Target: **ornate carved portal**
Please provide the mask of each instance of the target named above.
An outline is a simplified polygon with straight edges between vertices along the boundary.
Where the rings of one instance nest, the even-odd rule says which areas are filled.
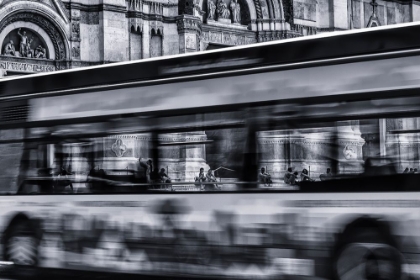
[[[17,30],[10,33],[16,32],[16,37],[14,42],[15,54],[17,50],[20,54],[22,41],[27,45],[33,35],[34,41],[29,44],[33,51],[34,56],[35,58],[35,53],[38,48],[38,55],[42,52],[41,48],[45,49],[46,54],[44,55],[48,58],[48,51],[55,51],[55,60],[65,60],[67,56],[65,42],[63,35],[55,25],[51,21],[44,17],[38,14],[32,13],[25,12],[21,13],[13,13],[4,18],[0,23],[0,33],[9,25],[15,22],[24,21],[33,23],[37,25],[45,31],[48,35],[53,43],[54,50],[47,50],[44,42],[41,44],[35,45],[36,39],[37,37],[39,41],[43,41],[41,37],[32,31],[23,29],[20,32],[22,36],[26,36],[26,44],[24,37],[19,37]],[[2,53],[4,52],[7,44],[12,43],[5,40],[5,42],[2,42]],[[10,44],[7,50],[10,56],[13,48]],[[24,35],[23,32],[28,32]]]
[[[48,51],[46,44],[42,37],[34,31],[29,29],[23,29],[19,28],[11,31],[6,36],[2,44],[2,54],[9,56],[31,58],[49,58]]]

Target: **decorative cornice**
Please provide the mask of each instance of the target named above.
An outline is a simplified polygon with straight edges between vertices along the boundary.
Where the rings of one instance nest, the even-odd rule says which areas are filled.
[[[9,71],[27,73],[51,72],[58,70],[54,64],[54,61],[41,59],[21,58],[5,56],[0,56],[0,69],[5,69],[3,70]]]
[[[127,11],[126,17],[129,19],[141,19],[147,21],[159,21],[165,23],[176,23],[177,21],[179,16],[172,16],[168,17],[154,14],[146,14],[142,12],[136,11],[129,11],[128,13]]]
[[[203,24],[202,27],[202,31],[204,32],[208,31],[213,32],[221,32],[225,33],[227,32],[238,35],[242,35],[255,37],[255,32],[250,30],[240,30],[232,28],[233,29],[231,29],[227,27],[220,27],[211,25]]]
[[[348,29],[333,27],[329,27],[325,28],[317,28],[317,31],[320,32],[328,32],[339,31],[343,31],[348,30]]]
[[[246,45],[256,43],[255,33],[251,32],[252,33],[236,33],[229,31],[222,31],[218,30],[214,31],[210,30],[202,31],[202,41],[207,43],[211,43],[231,46],[238,45]]]
[[[250,21],[252,22],[250,23],[282,23],[286,22],[282,19],[255,19]]]
[[[114,11],[123,13],[128,12],[138,12],[140,11],[131,10],[127,10],[126,6],[113,5],[107,4],[98,4],[90,5],[78,3],[74,3],[72,2],[70,3],[66,3],[64,4],[67,10],[68,9],[76,9],[82,11],[91,12],[110,11]],[[177,4],[167,3],[159,3],[159,5],[164,7],[167,8],[174,8],[179,6]],[[156,2],[147,1],[143,1],[143,5],[147,5],[151,6],[151,5]]]
[[[258,37],[258,42],[266,42],[270,41],[286,39],[291,38],[301,37],[303,35],[299,33],[294,31],[282,30],[284,31],[262,31],[258,32],[257,39]]]
[[[90,12],[94,12],[109,11],[113,12],[126,13],[128,9],[124,6],[115,5],[107,4],[102,4],[88,5],[79,3],[75,3],[71,2],[72,3],[66,3],[64,4],[67,10],[68,9],[76,9],[81,11]]]
[[[192,16],[184,15],[182,15],[177,17],[177,26],[178,32],[184,32],[188,31],[197,32],[201,35],[202,27],[202,23],[200,18]]]

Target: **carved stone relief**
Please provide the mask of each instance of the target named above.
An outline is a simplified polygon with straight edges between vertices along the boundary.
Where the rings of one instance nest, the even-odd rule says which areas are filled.
[[[47,50],[43,39],[38,36],[38,34],[31,30],[27,29],[23,29],[19,28],[11,31],[5,38],[2,44],[2,54],[9,56],[29,58],[47,58]]]
[[[76,59],[80,59],[80,48],[79,44],[73,44],[72,49],[72,57]]]
[[[177,21],[177,28],[179,32],[191,31],[195,31],[199,33],[200,35],[202,28],[202,26],[201,21],[197,20],[197,18],[189,18],[185,17]]]
[[[186,47],[188,49],[194,49],[195,51],[197,43],[196,40],[196,36],[193,34],[187,34],[185,35]]]
[[[72,36],[72,40],[79,40],[80,38],[80,21],[74,21],[76,22],[72,22],[71,25]]]
[[[52,65],[44,65],[38,64],[24,63],[16,62],[4,61],[0,61],[0,69],[2,69],[10,71],[15,71],[32,73],[37,72],[50,72],[58,70],[57,68]]]
[[[206,42],[222,44],[233,45],[242,45],[251,44],[256,42],[256,40],[254,37],[250,37],[245,35],[241,35],[233,33],[227,32],[222,32],[206,31],[204,32],[203,33],[203,40]]]
[[[209,20],[216,20],[216,6],[213,1],[214,0],[208,0],[208,5],[207,9],[208,13],[207,18]]]
[[[266,0],[260,0],[261,11],[262,13],[263,18],[268,18],[269,16],[268,10],[268,6]]]
[[[222,24],[235,24],[239,25],[240,24],[247,25],[250,21],[249,11],[245,5],[241,1],[243,0],[208,0],[207,5],[207,21],[208,23],[216,21],[220,22]]]
[[[217,7],[216,11],[217,17],[219,20],[222,19],[229,19],[230,17],[230,12],[228,8],[226,2],[225,4],[224,0],[217,0]]]
[[[60,32],[56,26],[47,19],[40,15],[31,13],[24,12],[22,13],[12,14],[5,18],[0,24],[0,32],[2,32],[5,27],[15,22],[22,21],[26,21],[31,22],[41,27],[49,36],[54,46],[55,56],[57,60],[62,60],[66,59],[66,51],[65,42],[63,36]]]
[[[230,6],[232,17],[232,22],[240,24],[241,20],[241,8],[239,2],[238,4],[238,0],[232,0],[230,4]]]

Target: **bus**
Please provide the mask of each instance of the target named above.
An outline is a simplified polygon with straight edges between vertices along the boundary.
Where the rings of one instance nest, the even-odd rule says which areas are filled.
[[[420,180],[420,94],[420,23],[361,29],[183,55],[128,62],[0,80],[0,149],[1,153],[0,190],[1,264],[19,276],[35,276],[41,271],[57,269],[68,273],[76,271],[178,277],[265,279],[397,279],[414,279],[419,276]]]

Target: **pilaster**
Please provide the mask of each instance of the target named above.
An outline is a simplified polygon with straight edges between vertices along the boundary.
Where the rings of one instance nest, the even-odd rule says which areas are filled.
[[[177,22],[177,28],[179,36],[179,53],[195,52],[200,50],[200,40],[202,29],[202,22],[200,18],[195,16],[185,14],[178,17]]]
[[[81,17],[80,15],[80,11],[81,10],[72,8],[71,10],[70,35],[70,40],[71,60],[80,60],[80,44],[81,40],[80,31],[80,21]]]

